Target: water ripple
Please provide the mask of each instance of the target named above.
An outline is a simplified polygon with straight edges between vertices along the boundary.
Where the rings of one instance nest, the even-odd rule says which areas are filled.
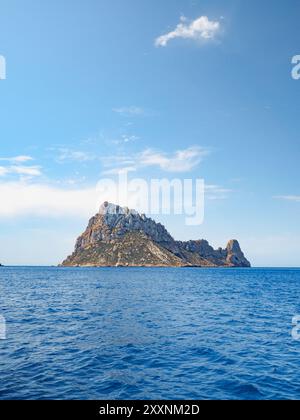
[[[291,318],[300,311],[299,290],[300,270],[267,270],[133,269],[67,269],[45,268],[1,268],[0,287],[1,291],[0,314],[6,316],[8,339],[0,342],[0,399],[238,399],[300,399],[300,376],[298,368],[300,357],[300,343],[291,339]]]

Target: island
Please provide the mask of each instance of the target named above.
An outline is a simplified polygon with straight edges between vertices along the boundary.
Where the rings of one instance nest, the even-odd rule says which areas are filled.
[[[225,249],[220,248],[216,250],[205,240],[193,240],[185,242],[177,241],[173,238],[162,224],[156,222],[144,214],[140,214],[136,211],[106,202],[100,208],[99,212],[90,220],[87,229],[77,240],[74,253],[61,264],[62,267],[252,267],[243,253],[237,240],[230,240]]]

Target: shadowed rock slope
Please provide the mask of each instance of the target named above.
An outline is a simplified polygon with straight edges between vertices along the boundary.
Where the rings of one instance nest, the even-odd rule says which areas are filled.
[[[250,267],[250,265],[240,248],[238,241],[234,240],[230,241],[225,249],[214,250],[206,240],[183,242],[175,241],[164,226],[147,217],[127,208],[123,208],[106,202],[101,206],[98,214],[91,219],[86,230],[77,240],[74,253],[63,262],[61,266],[94,267],[129,266],[136,267]]]

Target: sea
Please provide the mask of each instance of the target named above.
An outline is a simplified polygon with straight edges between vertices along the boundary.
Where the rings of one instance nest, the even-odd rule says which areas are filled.
[[[2,336],[6,326],[5,339],[0,339],[0,400],[8,400],[147,400],[156,399],[179,400],[296,400],[300,398],[300,335],[292,321],[300,312],[300,269],[265,269],[135,268],[102,268],[0,267],[0,317],[2,321]]]

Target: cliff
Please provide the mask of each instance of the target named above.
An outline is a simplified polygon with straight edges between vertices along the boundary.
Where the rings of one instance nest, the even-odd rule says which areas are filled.
[[[191,266],[204,267],[251,267],[240,248],[238,241],[234,240],[230,241],[225,249],[214,250],[206,240],[183,242],[175,241],[164,226],[147,217],[127,208],[123,208],[109,203],[104,203],[100,208],[99,213],[90,220],[87,229],[77,240],[74,253],[63,262],[61,266],[99,266],[103,267],[118,266],[138,266],[151,267],[155,266],[164,267],[187,267]]]

